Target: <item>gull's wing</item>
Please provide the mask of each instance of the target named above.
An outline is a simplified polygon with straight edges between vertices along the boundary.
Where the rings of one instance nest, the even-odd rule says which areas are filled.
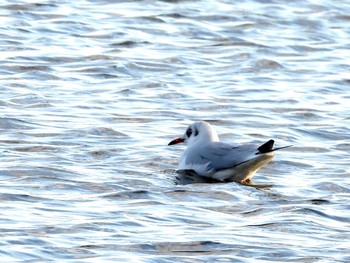
[[[202,163],[209,163],[209,168],[216,170],[226,169],[231,168],[240,164],[244,163],[257,157],[261,152],[259,151],[257,146],[253,145],[249,145],[235,146],[230,144],[219,142],[212,142],[202,146],[199,153],[201,160],[202,158]]]

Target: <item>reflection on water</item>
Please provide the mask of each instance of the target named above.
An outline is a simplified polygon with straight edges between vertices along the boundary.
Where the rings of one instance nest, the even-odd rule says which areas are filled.
[[[249,0],[238,3],[222,0],[192,1],[92,1],[54,2],[5,1],[1,5],[0,107],[1,149],[1,213],[0,217],[1,259],[5,262],[22,261],[46,261],[181,262],[243,262],[251,260],[297,262],[349,262],[349,166],[350,138],[348,101],[350,97],[349,88],[348,3],[344,1],[281,3]],[[166,143],[195,120],[206,120],[215,126],[223,141],[242,143],[274,139],[279,146],[294,144],[293,148],[276,154],[275,160],[255,174],[253,187],[232,183],[218,183],[175,171],[183,147],[169,148]]]

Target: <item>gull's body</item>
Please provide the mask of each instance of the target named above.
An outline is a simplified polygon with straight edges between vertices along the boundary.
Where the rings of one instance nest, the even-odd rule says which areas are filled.
[[[190,125],[183,136],[170,142],[169,145],[185,142],[188,144],[187,148],[180,157],[178,169],[181,171],[186,170],[193,170],[196,174],[221,181],[234,181],[244,183],[248,183],[256,172],[263,166],[272,160],[274,155],[274,151],[286,147],[277,148],[273,149],[274,140],[271,140],[260,146],[254,145],[245,145],[237,146],[226,143],[220,142],[217,134],[210,124],[203,121],[199,121]]]

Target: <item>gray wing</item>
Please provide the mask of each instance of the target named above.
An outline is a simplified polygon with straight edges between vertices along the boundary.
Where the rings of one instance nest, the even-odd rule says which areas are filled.
[[[219,142],[212,142],[202,146],[200,156],[204,163],[209,163],[210,168],[217,170],[231,168],[237,165],[248,161],[254,158],[256,158],[259,153],[258,147],[254,145],[248,145],[236,146],[225,143]]]

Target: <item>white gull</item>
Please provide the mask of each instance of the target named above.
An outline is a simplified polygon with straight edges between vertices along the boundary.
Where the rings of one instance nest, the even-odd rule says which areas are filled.
[[[220,142],[217,134],[211,125],[204,121],[198,121],[188,126],[184,135],[171,141],[168,145],[172,145],[184,142],[188,144],[187,148],[180,157],[178,168],[179,171],[185,171],[192,170],[198,175],[222,181],[233,181],[243,183],[250,183],[253,176],[260,168],[268,163],[273,159],[274,151],[291,146],[286,146],[277,148],[273,148],[274,140],[271,140],[259,146],[250,144],[238,146],[226,143]]]

